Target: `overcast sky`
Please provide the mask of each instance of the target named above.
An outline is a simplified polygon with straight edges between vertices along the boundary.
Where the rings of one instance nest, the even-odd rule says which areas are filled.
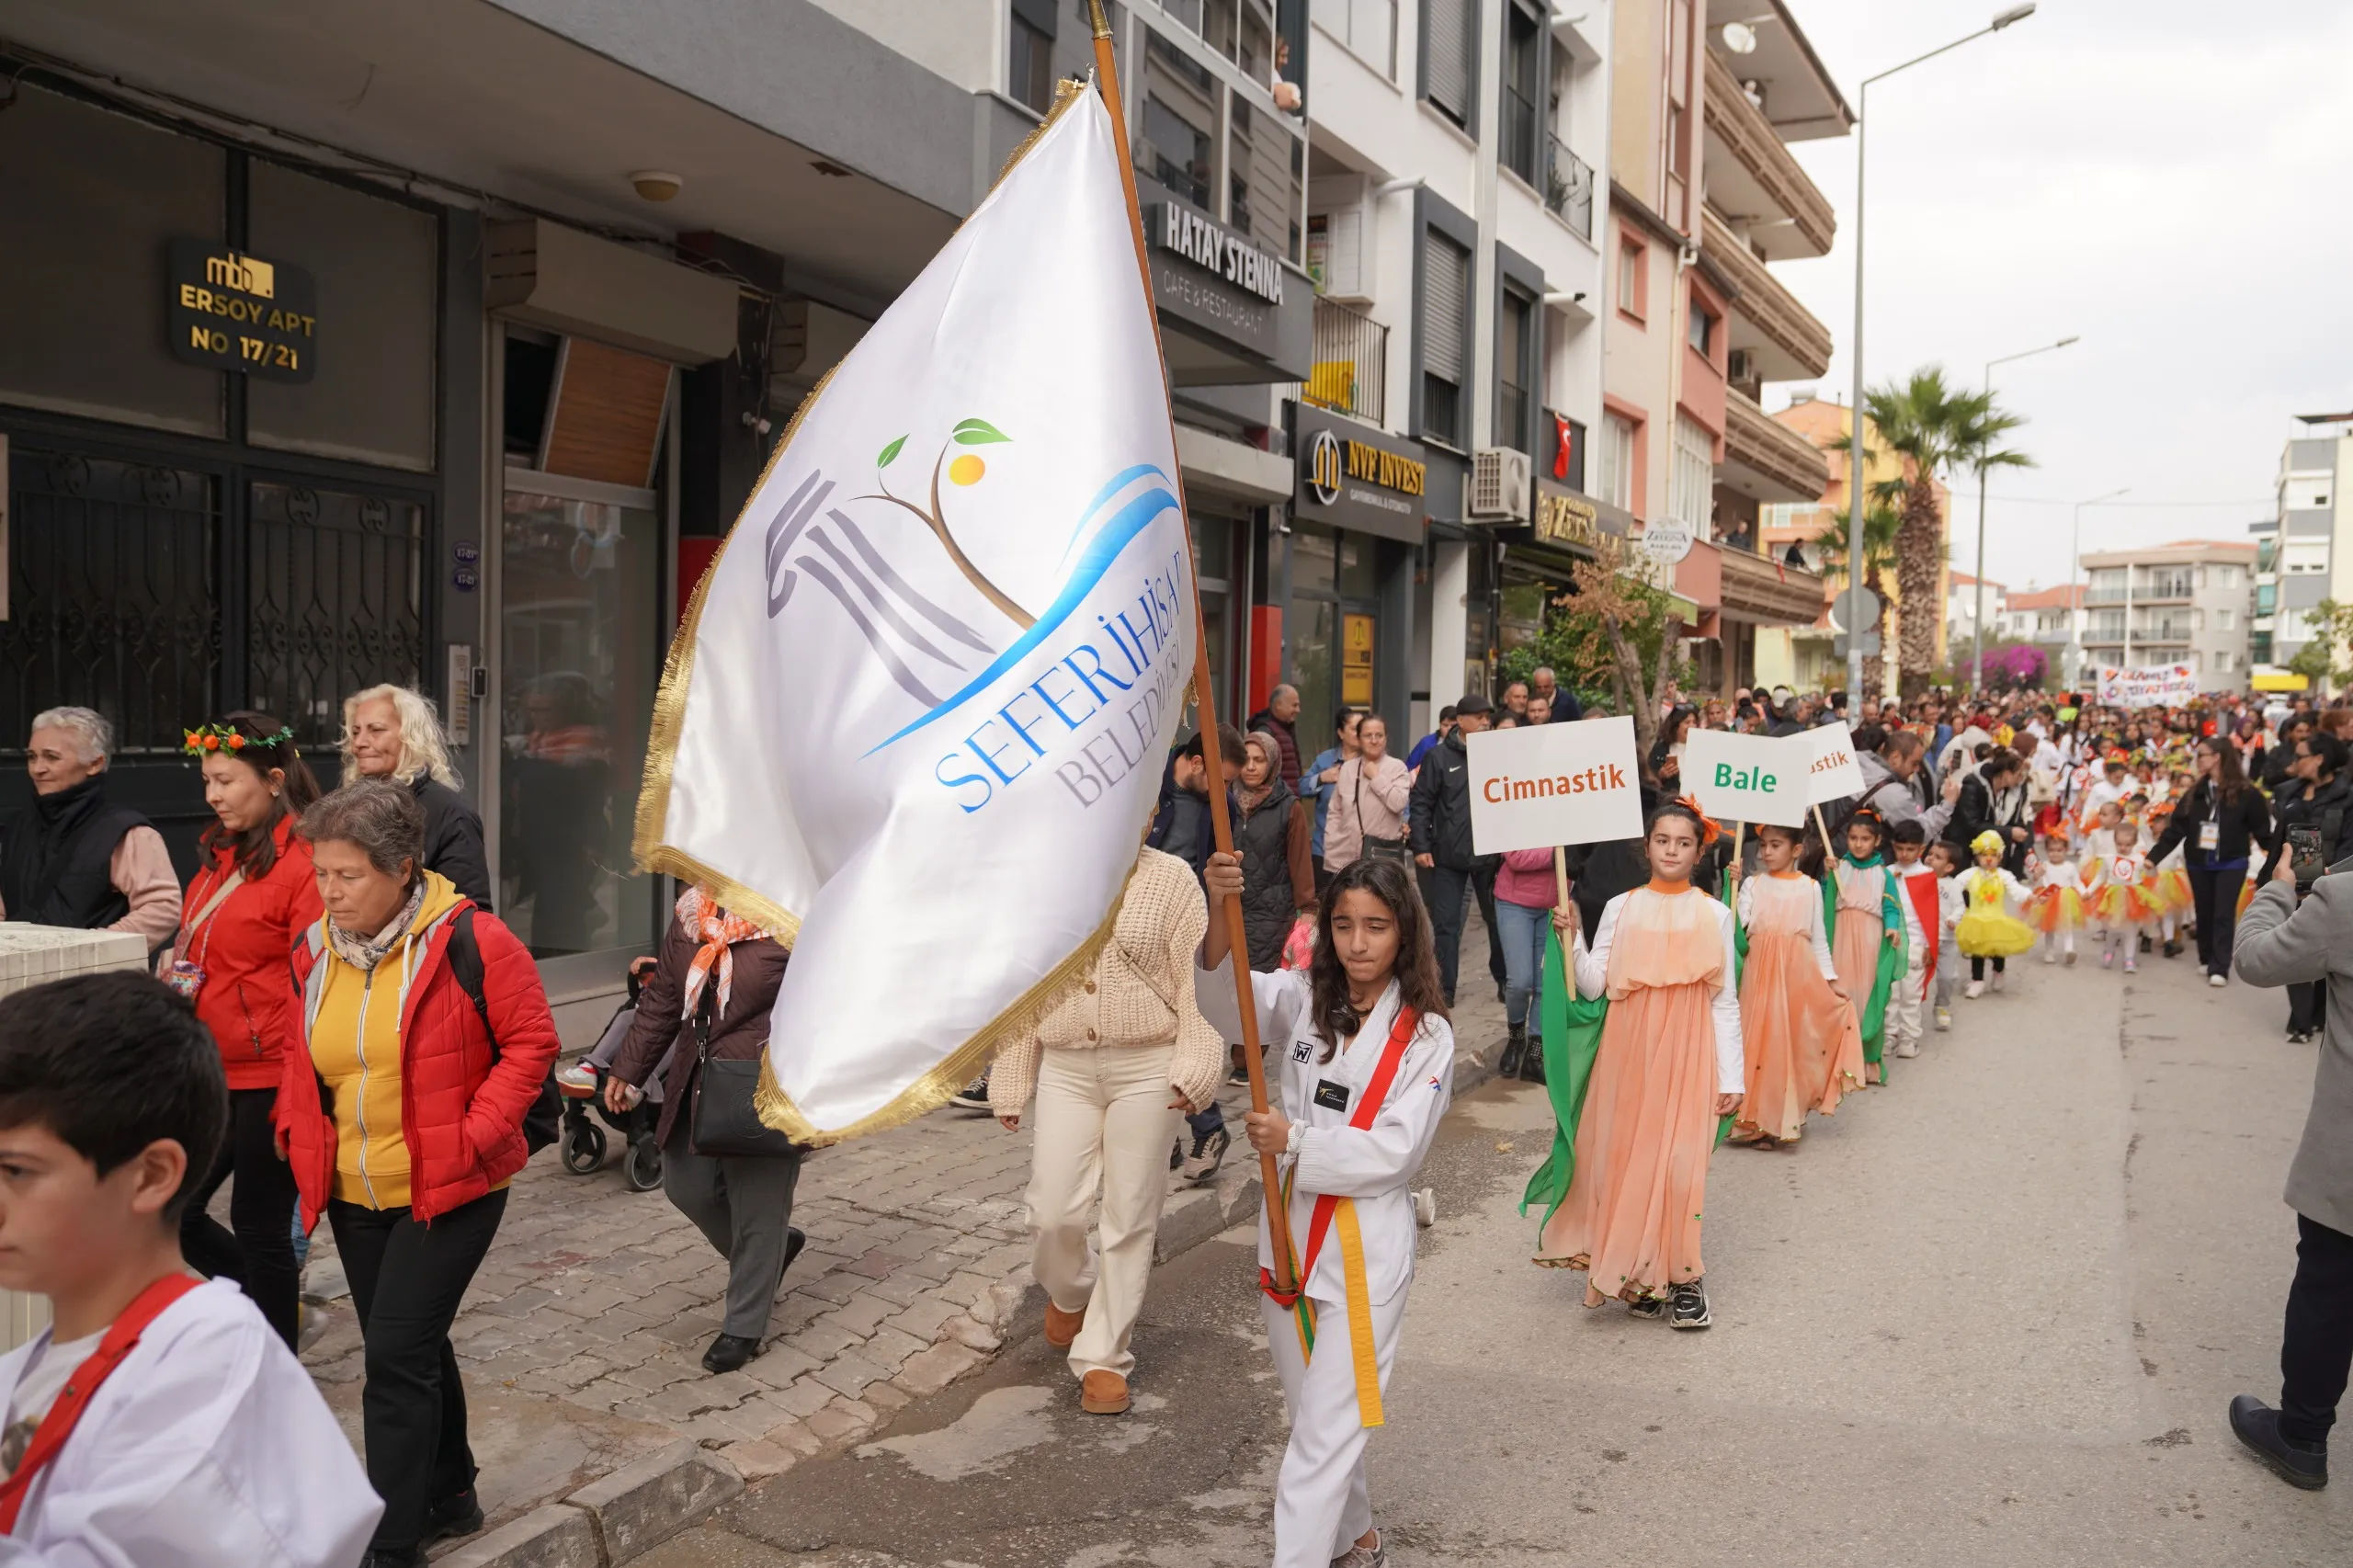
[[[2282,442],[2300,430],[2291,415],[2353,408],[2353,5],[2342,0],[2042,0],[2036,16],[1872,87],[1865,359],[1872,386],[1931,361],[1977,385],[1987,360],[2080,334],[2076,346],[1995,368],[2001,401],[2032,421],[2017,437],[2040,467],[1995,474],[1988,503],[1987,576],[2016,587],[2067,580],[2072,502],[2129,484],[2129,504],[2084,513],[2085,551],[2192,538],[2245,539],[2246,523],[2268,516]],[[1859,80],[1984,26],[1997,0],[1789,0],[1847,101],[1859,110]],[[1779,264],[1774,270],[1832,330],[1838,348],[1820,392],[1845,399],[1852,381],[1854,140],[1795,143],[1794,152],[1837,210],[1838,243],[1827,258]],[[1967,571],[1975,549],[1974,479],[1955,482],[1953,557]],[[1736,0],[1713,0],[1718,19],[1736,14]],[[1788,401],[1786,385],[1767,390],[1768,408]]]

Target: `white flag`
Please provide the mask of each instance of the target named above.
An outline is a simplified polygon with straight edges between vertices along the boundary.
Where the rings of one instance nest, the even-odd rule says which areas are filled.
[[[996,187],[802,409],[699,590],[674,646],[657,705],[636,842],[640,863],[711,886],[723,904],[792,941],[758,1100],[763,1118],[800,1139],[826,1142],[892,1126],[940,1103],[1089,964],[1110,928],[1175,738],[1195,651],[1194,589],[1164,381],[1107,112],[1092,90],[1070,99]]]

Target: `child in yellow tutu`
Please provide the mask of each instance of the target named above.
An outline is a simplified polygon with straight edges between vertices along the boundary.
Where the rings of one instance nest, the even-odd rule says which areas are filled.
[[[2035,939],[2033,929],[2008,911],[2010,903],[2024,903],[2029,895],[2024,885],[2002,866],[2004,845],[2000,835],[1990,829],[1980,834],[1969,846],[1977,863],[1960,878],[1966,908],[1954,930],[1959,949],[1970,960],[1971,979],[1963,994],[1968,1000],[1982,996],[1987,988],[1986,969],[1989,959],[1994,971],[1993,987],[2003,989],[2006,958],[2028,952]]]
[[[2077,866],[2072,857],[2066,833],[2056,828],[2045,835],[2042,857],[2034,868],[2035,884],[2027,907],[2027,921],[2043,937],[2043,963],[2055,964],[2063,951],[2066,964],[2073,966],[2076,958],[2075,934],[2086,922]]]

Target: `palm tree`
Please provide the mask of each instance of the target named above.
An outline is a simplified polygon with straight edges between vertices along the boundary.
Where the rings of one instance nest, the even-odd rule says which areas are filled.
[[[1862,583],[1886,607],[1890,605],[1884,576],[1897,568],[1901,514],[1883,501],[1868,504],[1864,516]],[[1850,510],[1835,508],[1830,514],[1832,520],[1812,541],[1826,569],[1835,563],[1842,569],[1852,562],[1848,532]],[[1867,659],[1863,696],[1881,696],[1882,660]],[[1844,610],[1835,606],[1834,613],[1844,619]]]
[[[1901,460],[1902,475],[1869,484],[1869,500],[1901,506],[1901,520],[1896,547],[1896,575],[1901,603],[1927,608],[1938,602],[1946,554],[1936,492],[1937,481],[1962,466],[1976,470],[1981,484],[1989,469],[2034,467],[2030,456],[1998,445],[2026,420],[1999,408],[1991,392],[1971,392],[1948,382],[1939,366],[1931,365],[1866,393],[1864,412],[1882,448]],[[1918,695],[1933,679],[1938,614],[1900,616],[1899,668],[1904,697]]]

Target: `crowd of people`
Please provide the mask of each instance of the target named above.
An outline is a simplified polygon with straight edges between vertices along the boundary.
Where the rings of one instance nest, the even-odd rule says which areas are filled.
[[[1713,1148],[1788,1149],[2008,980],[2011,960],[2136,969],[2194,949],[2211,986],[2241,975],[2287,987],[2290,1041],[2330,1028],[2326,973],[2350,941],[2290,892],[2347,856],[2353,710],[2220,699],[2136,713],[2039,695],[1899,702],[1759,692],[1665,706],[1641,768],[1645,831],[1634,840],[1481,856],[1470,827],[1468,736],[1582,716],[1575,698],[1542,669],[1494,701],[1467,695],[1399,757],[1383,715],[1343,709],[1321,750],[1301,744],[1298,692],[1280,687],[1246,727],[1179,743],[1117,922],[1088,969],[961,1098],[1035,1134],[1029,1214],[1047,1341],[1066,1352],[1086,1413],[1122,1414],[1167,1171],[1209,1180],[1233,1142],[1216,1096],[1256,1042],[1279,1091],[1242,1130],[1255,1153],[1285,1161],[1281,1228],[1260,1219],[1261,1297],[1292,1427],[1275,1500],[1277,1564],[1371,1568],[1386,1560],[1364,1482],[1364,1434],[1380,1421],[1427,1200],[1413,1185],[1450,1096],[1461,937],[1479,907],[1506,1024],[1499,1069],[1550,1086],[1557,1135],[1523,1205],[1541,1209],[1533,1262],[1585,1275],[1584,1299],[1693,1331],[1711,1324],[1700,1233]],[[558,1090],[650,1110],[668,1198],[730,1265],[725,1316],[704,1365],[725,1373],[757,1353],[781,1278],[804,1238],[789,1221],[802,1153],[748,1108],[788,948],[698,887],[683,892],[635,1004],[590,1060],[558,1074],[556,1027],[530,952],[494,915],[482,833],[425,698],[378,687],[345,703],[339,788],[326,791],[278,717],[230,711],[185,733],[213,817],[184,886],[153,824],[107,798],[108,724],[84,708],[40,714],[28,745],[36,799],[0,841],[0,898],[9,917],[139,935],[157,977],[96,975],[0,1001],[0,1164],[43,1174],[11,1207],[0,1285],[51,1297],[54,1328],[1,1360],[0,1528],[65,1554],[101,1538],[142,1563],[223,1562],[213,1547],[299,1531],[321,1563],[411,1568],[432,1542],[483,1528],[452,1322],[529,1154],[554,1137]],[[2302,1224],[2281,1407],[2234,1405],[2240,1435],[2296,1484],[2316,1484],[2353,1335],[2353,1187],[2335,1130],[2309,1133],[2290,1190]],[[1864,786],[1799,828],[1711,822],[1682,790],[1681,760],[1698,729],[1785,734],[1847,722]],[[362,1460],[354,1459],[299,1365],[301,1256],[320,1219],[333,1233],[366,1346]],[[303,1437],[283,1467],[233,1458],[257,1421]],[[165,1538],[156,1521],[184,1515],[217,1523],[201,1550]],[[1235,850],[1216,850],[1212,790],[1222,790]],[[1255,971],[1251,1017],[1235,1006],[1234,963]]]

